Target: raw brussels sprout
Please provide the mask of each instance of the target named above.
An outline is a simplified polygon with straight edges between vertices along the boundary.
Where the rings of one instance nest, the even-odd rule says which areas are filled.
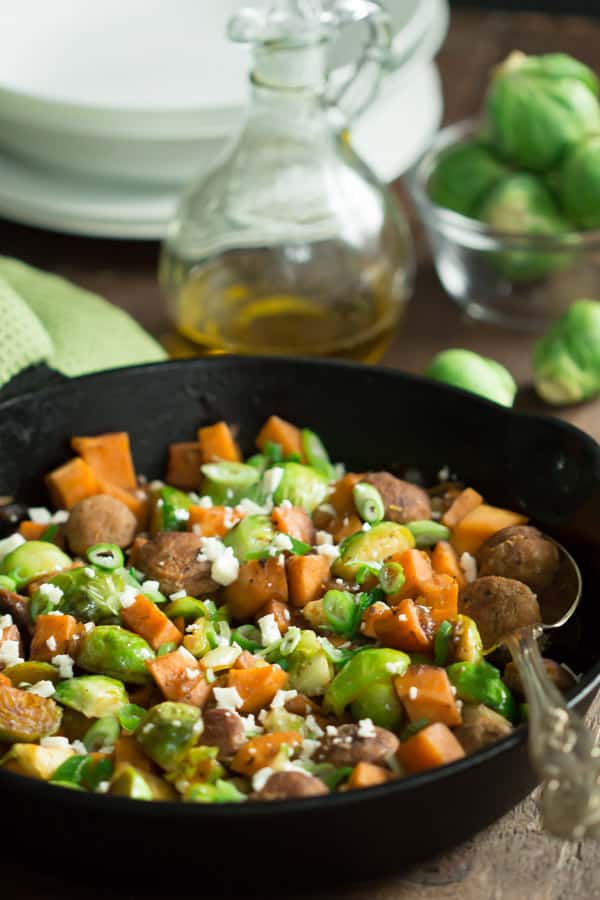
[[[333,676],[333,665],[327,656],[315,633],[310,630],[303,630],[300,639],[291,654],[287,657],[289,681],[290,687],[309,696],[316,696],[324,693]]]
[[[288,500],[295,506],[302,507],[309,515],[324,500],[328,490],[329,483],[328,478],[313,468],[294,462],[280,463],[283,474],[273,494],[273,501],[276,505],[281,504],[284,500]]]
[[[545,171],[559,163],[569,149],[584,137],[600,129],[600,109],[598,105],[598,83],[594,74],[589,68],[565,54],[552,54],[530,57],[515,51],[498,68],[490,86],[486,100],[486,136],[502,157],[516,164],[535,171]]]
[[[201,487],[201,493],[211,498],[213,503],[233,506],[249,494],[250,489],[260,480],[260,472],[253,466],[237,462],[219,462],[206,464],[201,467],[204,477]]]
[[[154,503],[151,520],[151,528],[152,532],[165,531],[186,531],[186,523],[189,516],[189,509],[191,505],[191,499],[186,493],[173,487],[166,485],[159,488],[154,497]]]
[[[496,159],[484,145],[476,141],[469,141],[448,147],[440,156],[428,182],[428,192],[432,201],[439,206],[444,207],[469,217],[474,217],[483,198],[489,191],[508,171],[507,167]]]
[[[583,299],[574,302],[567,312],[556,321],[545,335],[537,342],[534,352],[534,381],[537,392],[547,403],[558,404],[575,403],[590,398],[600,391],[600,301]]]
[[[174,769],[192,746],[196,743],[202,730],[202,722],[200,710],[188,704],[166,701],[151,708],[142,719],[135,733],[136,739],[147,756],[165,770]]]
[[[72,565],[72,560],[54,544],[43,541],[27,541],[6,555],[0,564],[0,574],[10,577],[14,580],[17,588],[43,575],[64,569]]]
[[[340,556],[334,563],[331,573],[348,581],[353,581],[356,573],[362,564],[369,562],[380,562],[395,553],[402,552],[415,546],[414,538],[410,531],[404,526],[395,522],[386,521],[376,524],[367,532],[360,531],[346,539],[340,546]]]
[[[152,680],[145,663],[149,660],[154,659],[155,655],[148,643],[140,636],[118,626],[110,625],[102,625],[97,627],[83,638],[77,662],[80,667],[86,671],[103,674],[126,682],[142,684]]]
[[[565,213],[574,224],[583,229],[594,229],[600,227],[600,135],[592,135],[575,147],[566,160],[560,178],[560,190],[562,203]]]
[[[0,743],[34,742],[45,736],[54,734],[60,726],[61,720],[61,710],[53,700],[45,698],[33,693],[15,688],[4,684],[0,684]]]
[[[97,718],[116,715],[122,707],[129,703],[129,698],[122,682],[116,679],[102,675],[79,676],[60,682],[56,687],[54,697],[61,704],[79,712],[88,718]]]
[[[511,407],[514,401],[517,387],[510,373],[498,362],[468,350],[459,348],[442,351],[433,358],[426,369],[424,374],[428,377],[477,394],[504,406]]]
[[[265,515],[249,515],[243,519],[226,534],[223,541],[225,545],[232,548],[235,555],[240,562],[246,561],[254,554],[258,554],[266,550],[271,543],[276,533],[270,517]]]
[[[30,743],[15,743],[0,761],[0,768],[19,774],[43,780],[49,780],[58,767],[75,753],[70,747],[45,747]]]
[[[110,785],[109,794],[141,800],[161,800],[168,801],[176,799],[176,792],[164,779],[146,771],[142,771],[129,764],[123,764],[117,767]]]
[[[537,176],[526,174],[516,174],[507,177],[498,182],[484,200],[478,211],[478,217],[494,229],[517,234],[547,236],[566,234],[572,231],[572,227],[561,215],[549,189]],[[505,277],[517,281],[524,281],[540,278],[568,266],[572,261],[572,254],[565,252],[545,252],[528,247],[521,249],[516,247],[502,252],[490,252],[487,257],[497,271]]]
[[[58,604],[52,604],[47,596],[42,590],[38,590],[31,599],[30,608],[32,619],[51,610],[56,610],[73,616],[80,622],[113,622],[118,620],[121,605],[119,596],[126,586],[126,580],[120,572],[102,572],[87,566],[67,571],[53,577],[49,583],[60,588],[63,594]],[[94,575],[89,574],[93,571]]]

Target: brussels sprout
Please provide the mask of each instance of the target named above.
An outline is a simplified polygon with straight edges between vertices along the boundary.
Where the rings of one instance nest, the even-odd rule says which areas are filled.
[[[112,715],[105,715],[93,723],[84,736],[83,742],[88,752],[93,752],[107,750],[113,748],[120,734],[120,727],[118,719]]]
[[[477,663],[483,659],[483,645],[477,625],[474,620],[467,616],[461,614],[452,620],[452,633],[449,650],[448,662],[468,662]]]
[[[303,630],[300,639],[292,653],[287,657],[289,681],[290,687],[309,696],[316,696],[324,693],[333,676],[333,667],[315,633],[310,630]]]
[[[574,302],[566,313],[558,319],[537,343],[534,352],[534,381],[537,392],[546,402],[559,405],[578,402],[590,398],[600,391],[600,301],[583,299]]]
[[[502,405],[510,407],[514,401],[517,387],[511,375],[501,364],[494,360],[465,349],[448,349],[436,355],[429,364],[424,374],[428,377],[477,394]]]
[[[4,684],[0,684],[0,743],[34,742],[45,736],[54,734],[60,726],[61,720],[61,710],[53,700],[42,697],[36,694],[15,688]]]
[[[97,627],[83,638],[77,661],[79,666],[86,671],[99,673],[131,683],[143,684],[152,680],[145,663],[149,660],[154,659],[155,655],[148,643],[140,636],[118,626],[102,625]]]
[[[79,712],[88,718],[100,718],[105,716],[116,715],[123,706],[129,703],[129,698],[122,682],[113,678],[102,675],[80,676],[60,682],[56,687],[54,697],[61,704]]]
[[[193,623],[193,630],[186,634],[183,641],[183,646],[197,658],[201,658],[210,650],[217,646],[217,640],[213,624],[208,618],[200,618]]]
[[[395,553],[402,552],[415,546],[414,537],[406,527],[395,522],[385,521],[374,526],[367,532],[360,531],[346,539],[340,546],[340,556],[334,563],[331,573],[348,581],[352,581],[361,565],[368,562],[380,562]]]
[[[475,217],[477,209],[486,193],[509,171],[507,167],[496,160],[487,148],[478,141],[470,141],[451,146],[444,151],[437,160],[437,164],[428,181],[428,192],[432,201],[439,206],[444,207],[469,217]]]
[[[549,236],[566,234],[572,231],[570,224],[562,217],[552,195],[546,185],[537,176],[526,174],[516,174],[502,179],[487,196],[478,211],[478,218],[496,230],[525,235]],[[525,281],[544,277],[571,264],[573,254],[566,252],[567,243],[565,239],[565,252],[545,252],[528,247],[511,249],[500,252],[489,252],[487,259],[502,276],[515,281]]]
[[[20,545],[5,556],[0,564],[0,574],[5,575],[14,580],[17,588],[43,575],[69,567],[72,563],[71,559],[55,545],[44,541],[28,541]]]
[[[274,537],[276,533],[270,517],[263,515],[249,515],[243,519],[226,534],[223,541],[225,545],[232,548],[235,555],[240,562],[246,561],[253,555],[266,551]]]
[[[280,505],[284,500],[288,500],[295,506],[302,507],[309,515],[324,500],[329,488],[329,479],[313,468],[293,462],[288,462],[280,464],[283,474],[273,494],[273,502]]]
[[[184,703],[166,701],[151,708],[144,716],[135,732],[135,737],[142,749],[150,759],[165,770],[174,769],[187,752],[197,741],[202,729],[202,721],[199,709]]]
[[[331,709],[336,715],[341,716],[346,706],[354,702],[363,694],[377,684],[391,684],[392,674],[403,675],[411,661],[407,653],[389,648],[367,648],[354,656],[338,673],[327,689],[324,701],[325,708]],[[371,698],[374,707],[376,693]]]
[[[204,477],[201,487],[202,494],[210,497],[215,504],[222,504],[233,506],[245,497],[253,486],[260,480],[259,470],[253,466],[236,462],[219,462],[206,464],[201,467]]]
[[[7,676],[11,681],[14,687],[18,687],[24,683],[32,685],[45,680],[56,682],[59,677],[56,667],[46,662],[30,660],[11,666],[3,670],[3,675]]]
[[[191,785],[185,793],[183,798],[185,802],[208,803],[217,803],[242,802],[246,800],[246,795],[239,791],[233,783],[219,779],[213,784],[200,783]]]
[[[498,68],[490,86],[486,100],[486,136],[502,157],[518,165],[537,171],[546,171],[558,163],[569,149],[584,137],[600,129],[600,110],[598,104],[598,85],[596,77],[589,68],[565,54],[552,54],[530,57],[515,51]]]
[[[159,800],[170,801],[176,799],[176,792],[164,779],[148,772],[142,771],[129,764],[121,764],[116,770],[112,779],[109,790],[110,795],[122,796],[140,800]]]
[[[182,531],[186,529],[186,523],[189,516],[189,511],[192,501],[187,494],[173,487],[165,485],[159,488],[154,497],[154,504],[151,519],[151,528],[152,532],[164,531]]]
[[[30,743],[15,743],[0,761],[0,768],[19,774],[43,780],[49,780],[57,768],[69,758],[74,755],[74,751],[69,747],[46,747]]]
[[[113,622],[117,620],[121,606],[120,594],[124,589],[127,582],[123,574],[116,572],[104,572],[88,567],[80,567],[62,573],[53,577],[49,583],[61,589],[63,595],[57,605],[51,602],[43,589],[39,589],[33,596],[30,603],[31,616],[34,621],[39,615],[55,609],[63,613],[72,615],[81,622]]]
[[[188,748],[178,760],[176,764],[170,768],[169,773],[165,776],[168,780],[176,785],[180,782],[195,782],[199,781],[213,783],[225,774],[225,769],[217,760],[219,749],[215,746],[202,745]]]
[[[575,147],[566,160],[560,178],[560,190],[562,202],[565,213],[574,224],[583,229],[592,229],[600,227],[600,135],[592,135]]]
[[[351,705],[351,712],[356,719],[370,718],[375,725],[395,731],[399,728],[404,717],[404,712],[390,677],[386,680],[373,683],[358,695]]]
[[[269,709],[266,715],[262,721],[262,724],[266,732],[279,732],[296,731],[302,734],[305,721],[303,717],[289,712],[283,707]]]

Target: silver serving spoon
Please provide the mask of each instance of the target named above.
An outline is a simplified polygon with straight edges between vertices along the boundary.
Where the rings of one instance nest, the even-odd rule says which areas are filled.
[[[541,806],[544,827],[556,836],[574,840],[590,837],[600,838],[600,748],[595,748],[593,735],[576,712],[567,708],[564,698],[549,677],[544,667],[537,640],[541,633],[563,626],[576,611],[581,598],[582,580],[578,566],[565,548],[555,541],[559,554],[559,569],[552,585],[537,596],[543,620],[541,625],[522,628],[501,641],[509,650],[520,675],[528,704],[530,760],[542,782]]]

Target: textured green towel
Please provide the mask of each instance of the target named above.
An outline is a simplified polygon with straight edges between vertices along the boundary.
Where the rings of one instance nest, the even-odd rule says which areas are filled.
[[[35,363],[44,362],[67,376],[74,376],[105,369],[166,359],[166,352],[131,317],[98,296],[61,278],[30,267],[15,259],[0,256],[0,387],[18,372]]]

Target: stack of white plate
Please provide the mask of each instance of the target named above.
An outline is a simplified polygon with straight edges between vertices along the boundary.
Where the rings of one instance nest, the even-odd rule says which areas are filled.
[[[184,182],[206,169],[238,125],[247,97],[249,50],[225,39],[226,22],[239,6],[239,0],[108,0],[99,4],[70,0],[4,0],[0,9],[0,216],[73,233],[130,238],[160,238]],[[448,0],[385,0],[394,22],[393,58],[377,99],[352,127],[352,144],[383,180],[390,181],[407,169],[422,151],[440,124],[442,103],[438,72],[433,60],[448,27]],[[333,58],[334,76],[342,78],[358,48],[359,32],[342,33]]]

